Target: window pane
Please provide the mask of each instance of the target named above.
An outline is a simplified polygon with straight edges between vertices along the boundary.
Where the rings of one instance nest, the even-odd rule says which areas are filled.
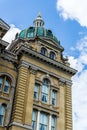
[[[9,91],[10,84],[9,81],[6,81],[4,87],[4,92],[8,93]]]
[[[4,79],[0,78],[0,91],[2,88],[3,80]]]
[[[50,57],[51,59],[55,59],[55,53],[54,52],[50,52]]]
[[[55,130],[55,116],[52,116],[51,119],[51,130]]]
[[[3,115],[0,115],[0,126],[2,126],[3,122]]]
[[[5,108],[6,107],[2,106],[0,108],[0,115],[4,115],[5,113]]]
[[[48,51],[46,49],[42,47],[41,49],[41,53],[42,55],[46,55],[46,51]]]
[[[47,95],[43,93],[42,94],[42,101],[47,102],[48,102],[48,95]]]
[[[36,121],[36,111],[33,111],[32,120]]]
[[[42,90],[42,98],[41,96],[42,100],[42,101],[47,102],[48,102],[49,90],[49,85],[50,83],[48,79],[44,79],[43,81]]]
[[[2,104],[0,107],[0,123],[1,127],[3,123],[3,119],[5,114],[5,108]]]
[[[43,84],[42,88],[42,92],[48,94],[48,86],[47,86]]]
[[[42,124],[40,124],[40,130],[47,130],[47,126],[46,126]]]
[[[36,124],[37,112],[35,111],[33,111],[32,118],[32,129],[35,130],[36,126]]]
[[[47,130],[48,122],[48,115],[44,113],[40,113],[40,121],[39,130]]]
[[[48,124],[48,115],[44,113],[40,113],[40,123],[46,125]]]
[[[38,99],[38,84],[35,84],[34,91],[34,99]]]
[[[52,105],[56,105],[56,91],[52,91]]]

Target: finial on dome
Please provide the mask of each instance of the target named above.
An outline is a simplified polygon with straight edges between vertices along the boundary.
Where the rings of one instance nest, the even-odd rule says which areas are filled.
[[[41,14],[42,13],[38,12],[38,16],[36,16],[41,18]]]
[[[35,26],[36,27],[43,27],[44,26],[44,22],[41,16],[41,13],[39,11],[37,18],[35,19],[33,23]]]

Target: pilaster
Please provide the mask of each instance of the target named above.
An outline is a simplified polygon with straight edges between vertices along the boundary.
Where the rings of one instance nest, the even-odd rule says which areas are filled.
[[[65,130],[65,83],[64,82],[60,80],[59,83],[60,92],[59,95],[60,93],[59,106],[59,119],[58,124],[59,122],[58,127],[59,125],[59,130]]]
[[[26,101],[26,105],[25,108],[26,106],[25,111],[25,118],[24,123],[28,125],[31,125],[32,123],[32,113],[33,103],[33,99],[34,89],[35,79],[36,69],[34,68],[29,68],[29,81],[27,85],[26,98],[25,97]]]
[[[65,127],[66,126],[65,130],[72,130],[72,97],[71,84],[67,82],[66,81],[65,94],[65,125],[66,123]]]
[[[24,106],[25,100],[26,91],[27,81],[28,75],[29,71],[28,73],[29,70],[28,69],[29,67],[28,66],[20,65],[18,69],[18,75],[17,84],[16,88],[14,101],[12,114],[11,121],[12,130],[13,130],[14,125],[14,123],[16,127],[17,127],[19,126],[15,124],[22,124],[20,125],[24,124],[24,108],[25,104]],[[16,128],[20,130],[21,130],[21,128]],[[10,128],[11,130],[11,127]]]

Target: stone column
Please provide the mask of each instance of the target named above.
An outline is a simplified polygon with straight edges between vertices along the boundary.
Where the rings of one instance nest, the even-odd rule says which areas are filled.
[[[59,130],[65,130],[65,91],[64,80],[63,82],[60,78],[59,84],[60,88],[60,92],[59,103],[59,119],[58,124],[59,122],[58,127],[59,125]]]
[[[29,77],[28,75],[29,79],[27,86],[26,93],[25,101],[26,99],[25,112],[25,116],[24,123],[27,125],[31,125],[32,123],[32,117],[33,103],[33,98],[34,90],[35,80],[36,68],[30,68],[29,71]]]
[[[65,124],[65,130],[72,130],[72,96],[71,87],[71,83],[66,82],[65,93],[65,122],[66,126]]]
[[[22,128],[26,129],[27,127],[28,126],[24,126],[24,114],[25,106],[24,108],[25,104],[25,100],[26,90],[28,75],[29,71],[28,67],[29,69],[29,66],[21,63],[21,64],[18,69],[18,73],[17,84],[16,88],[14,101],[12,115],[11,119],[10,128],[9,129],[13,130],[18,129],[16,130],[21,130]]]

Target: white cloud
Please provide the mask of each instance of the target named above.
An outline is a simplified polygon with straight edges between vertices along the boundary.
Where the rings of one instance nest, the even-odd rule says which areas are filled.
[[[3,38],[3,40],[8,42],[11,43],[13,39],[14,41],[15,38],[16,33],[18,33],[20,32],[20,29],[15,27],[16,26],[12,24],[11,23],[10,28],[6,34]]]
[[[86,26],[87,28],[87,13],[86,15],[87,9],[87,0],[57,0],[57,8],[59,12],[60,10],[60,15],[65,19],[69,19],[67,18],[72,19],[74,19],[79,22],[81,26]]]
[[[87,113],[87,36],[86,36],[83,38],[79,41],[78,41],[77,45],[75,49],[75,51],[79,51],[79,56],[76,58],[75,58],[71,56],[69,58],[70,64],[71,62],[71,67],[73,67],[78,70],[78,73],[72,78],[73,82],[72,90],[73,96],[73,119],[74,123],[73,121],[74,126],[73,130],[78,130],[76,129],[83,130],[87,130],[87,115],[86,117]]]

